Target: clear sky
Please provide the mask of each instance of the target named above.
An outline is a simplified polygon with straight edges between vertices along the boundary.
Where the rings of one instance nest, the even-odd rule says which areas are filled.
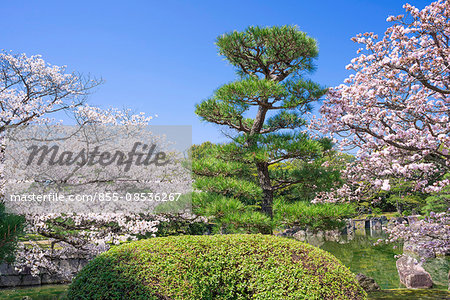
[[[358,46],[349,40],[359,32],[371,31],[382,34],[388,26],[386,19],[389,15],[396,15],[404,12],[402,7],[405,2],[400,0],[327,0],[249,1],[245,0],[209,1],[95,1],[44,1],[1,0],[0,37],[0,48],[18,53],[41,54],[46,61],[58,65],[67,65],[69,69],[103,78],[105,82],[89,99],[90,104],[104,107],[125,107],[159,116],[151,122],[156,125],[193,125],[193,143],[208,141],[219,142],[225,140],[218,127],[201,122],[194,112],[194,105],[212,94],[217,87],[236,78],[233,68],[218,55],[214,43],[217,35],[234,30],[242,30],[251,25],[269,26],[278,25],[296,25],[318,41],[320,54],[317,63],[318,68],[312,78],[323,85],[331,86],[340,84],[348,74],[344,67],[354,57]],[[432,1],[412,1],[410,3],[421,9]]]

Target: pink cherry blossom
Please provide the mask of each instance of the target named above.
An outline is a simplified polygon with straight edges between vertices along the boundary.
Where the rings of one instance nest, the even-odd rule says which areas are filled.
[[[314,124],[318,130],[335,138],[343,150],[357,149],[357,160],[343,172],[350,185],[373,184],[376,188],[389,189],[388,178],[399,178],[416,181],[415,188],[427,191],[438,191],[449,182],[435,180],[450,170],[450,49],[449,45],[450,27],[450,1],[437,1],[420,10],[409,4],[404,5],[407,15],[389,17],[387,21],[393,23],[380,38],[372,32],[357,35],[353,40],[363,46],[347,68],[354,72],[340,85],[330,89],[321,109],[322,117],[316,120]]]

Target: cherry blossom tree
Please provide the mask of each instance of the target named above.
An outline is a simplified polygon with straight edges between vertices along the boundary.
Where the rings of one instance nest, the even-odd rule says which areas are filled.
[[[122,111],[115,109],[102,109],[85,104],[86,97],[101,81],[75,74],[66,74],[66,68],[48,64],[39,56],[27,56],[23,54],[0,53],[0,199],[4,198],[4,189],[6,180],[11,178],[5,178],[5,161],[6,133],[11,129],[37,124],[55,124],[51,117],[54,112],[63,111],[72,115],[79,125],[105,125],[144,126],[152,119],[143,113],[133,114],[128,110]],[[172,221],[174,216],[158,216],[150,214],[106,213],[95,212],[70,214],[60,213],[51,213],[45,214],[26,211],[27,233],[38,234],[52,243],[50,248],[42,248],[38,243],[31,241],[20,244],[16,257],[16,267],[20,269],[29,268],[34,275],[44,270],[57,273],[57,268],[52,263],[50,257],[67,255],[82,251],[88,258],[108,249],[112,245],[126,241],[155,235],[158,223]],[[196,222],[196,216],[180,216],[189,221]],[[54,248],[55,243],[59,246]]]
[[[316,120],[315,124],[323,133],[328,132],[336,138],[343,149],[357,149],[357,159],[342,172],[348,183],[339,188],[319,195],[314,202],[356,201],[376,190],[390,191],[393,179],[415,182],[414,189],[426,192],[437,192],[450,183],[444,176],[450,169],[450,30],[450,1],[437,1],[420,10],[409,4],[404,5],[407,15],[391,16],[386,19],[394,24],[388,28],[381,39],[374,33],[359,34],[352,40],[365,46],[357,51],[359,56],[353,59],[346,69],[355,71],[339,86],[329,90],[326,100],[321,109],[322,119]],[[413,245],[425,249],[428,253],[449,254],[449,211],[438,214],[431,213],[429,217],[411,224],[398,224],[386,229],[389,235],[388,242],[402,240],[408,245]]]
[[[349,182],[357,185],[351,192],[364,190],[361,183],[370,183],[372,187],[385,190],[390,190],[389,178],[402,178],[416,181],[415,189],[430,192],[439,190],[450,182],[441,178],[450,168],[450,20],[450,1],[437,1],[420,10],[409,4],[403,5],[408,15],[390,16],[386,21],[394,23],[386,31],[382,38],[371,32],[358,35],[352,40],[365,46],[357,51],[359,55],[345,68],[354,72],[340,85],[330,90],[321,110],[322,118],[315,123],[324,132],[330,132],[338,140],[344,149],[357,148],[357,159],[346,172]]]
[[[402,223],[395,223],[391,226],[386,227],[385,229],[388,234],[388,238],[385,242],[393,243],[400,240],[404,242],[404,250],[418,253],[423,259],[450,254],[450,217],[448,212],[434,213],[433,212],[429,214],[431,215],[419,220],[411,221],[408,225],[406,222]],[[378,240],[377,243],[383,242],[383,240]]]
[[[24,54],[15,54],[4,52],[0,54],[0,133],[9,128],[14,127],[31,122],[50,113],[69,109],[80,106],[84,103],[86,95],[95,87],[101,83],[101,80],[91,79],[74,73],[68,74],[65,72],[66,68],[47,64],[39,55],[29,57]]]

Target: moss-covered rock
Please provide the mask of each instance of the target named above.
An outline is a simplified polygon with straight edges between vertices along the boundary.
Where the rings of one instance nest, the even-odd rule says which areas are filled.
[[[333,256],[326,252],[304,243],[289,239],[265,235],[217,235],[213,236],[182,236],[155,238],[124,244],[102,254],[88,264],[78,275],[70,287],[68,294],[69,299],[205,299],[366,299],[366,295],[357,282],[354,275]]]

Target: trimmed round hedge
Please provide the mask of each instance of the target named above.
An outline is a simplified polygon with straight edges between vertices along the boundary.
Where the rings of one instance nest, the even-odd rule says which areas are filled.
[[[147,239],[118,246],[100,255],[89,263],[77,276],[69,288],[68,299],[148,299],[152,300],[173,299],[285,299],[366,299],[366,294],[358,284],[353,274],[331,254],[307,244],[295,240],[267,235],[215,235],[213,236],[177,236]]]

